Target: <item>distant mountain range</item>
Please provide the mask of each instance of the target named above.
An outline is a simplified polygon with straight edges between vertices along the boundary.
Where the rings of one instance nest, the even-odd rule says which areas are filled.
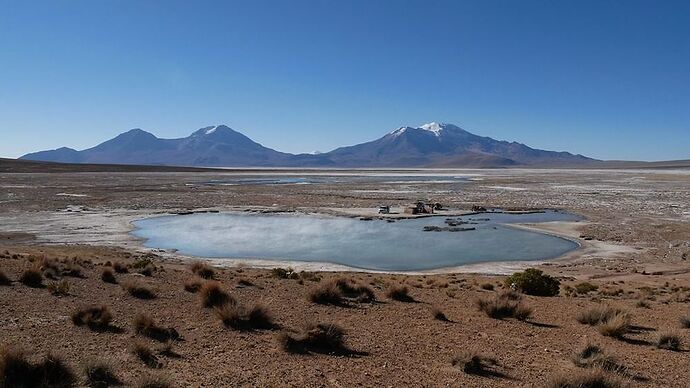
[[[336,149],[328,153],[312,154],[293,154],[280,152],[263,146],[244,135],[224,125],[212,126],[199,129],[187,137],[176,139],[162,139],[140,129],[133,129],[94,147],[79,151],[67,147],[24,155],[19,159],[28,160],[67,163],[149,165],[212,167],[430,167],[474,167],[479,168],[502,167],[575,167],[596,164],[597,160],[565,152],[548,151],[531,148],[521,143],[502,141],[475,135],[451,124],[428,123],[419,127],[401,127],[374,141]]]

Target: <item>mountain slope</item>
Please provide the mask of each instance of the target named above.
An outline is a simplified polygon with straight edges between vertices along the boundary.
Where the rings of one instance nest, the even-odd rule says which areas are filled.
[[[501,141],[475,135],[451,124],[428,123],[420,127],[402,127],[376,140],[354,146],[339,148],[324,155],[331,159],[335,164],[345,166],[382,167],[503,167],[521,165],[527,166],[544,164],[577,165],[588,163],[595,160],[579,155],[575,155],[565,152],[557,152],[534,149],[520,143]]]
[[[161,139],[141,129],[133,129],[94,147],[81,151],[65,148],[28,154],[20,158],[27,160],[73,163],[98,163],[224,167],[474,167],[480,168],[522,166],[582,166],[596,161],[580,155],[534,149],[520,143],[501,141],[475,135],[451,124],[430,123],[419,127],[402,127],[376,140],[352,146],[339,148],[330,152],[316,155],[306,154],[294,155],[273,150],[253,141],[246,136],[223,125],[201,128],[185,138],[173,139]]]

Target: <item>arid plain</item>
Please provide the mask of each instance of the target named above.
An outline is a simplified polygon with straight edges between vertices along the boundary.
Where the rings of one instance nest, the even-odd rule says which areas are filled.
[[[610,356],[609,364],[596,364],[609,378],[631,386],[686,387],[690,378],[688,364],[690,304],[690,169],[533,170],[243,170],[211,171],[5,172],[0,174],[0,269],[10,282],[0,288],[0,344],[24,349],[34,363],[50,352],[58,354],[73,371],[77,385],[87,384],[83,369],[95,361],[107,362],[123,385],[135,385],[150,377],[179,386],[553,386],[555,377],[568,378],[592,371],[572,361],[586,344],[596,344]],[[278,263],[213,260],[213,275],[189,268],[194,259],[169,251],[147,249],[130,234],[132,221],[153,215],[206,211],[304,212],[356,217],[374,216],[378,205],[404,206],[421,198],[444,204],[440,215],[467,212],[476,206],[517,210],[559,209],[585,216],[585,221],[520,225],[576,240],[582,248],[546,263],[507,262],[436,270],[428,273],[367,273],[325,264]],[[533,311],[527,319],[493,318],[477,307],[477,300],[496,300],[507,294],[506,274],[533,266],[561,280],[560,295],[551,297],[521,295],[521,302]],[[230,324],[222,312],[204,306],[205,297],[193,287],[199,273],[211,278],[239,306],[260,304],[271,325],[249,328]],[[300,329],[307,323],[335,324],[344,330],[343,348],[290,351],[286,337],[301,339]],[[620,335],[602,335],[599,327],[578,322],[584,313],[599,306],[623,311],[629,320],[629,330]],[[321,304],[313,293],[339,280],[371,290],[375,301],[352,298],[346,291],[339,303]],[[106,306],[113,318],[103,327],[74,324],[73,313],[88,306]],[[474,349],[489,365],[479,373],[466,373],[456,357]],[[37,269],[43,277],[33,288],[20,281],[26,270]],[[669,334],[681,342],[678,350],[658,348],[659,337]],[[141,314],[151,317],[160,330],[147,330],[140,330]],[[132,290],[134,285],[148,289],[153,295],[143,299]],[[406,287],[410,298],[400,298],[390,290]],[[279,181],[287,177],[312,178],[296,183]],[[292,266],[295,276],[271,269]],[[114,274],[114,279],[102,280],[104,271]]]

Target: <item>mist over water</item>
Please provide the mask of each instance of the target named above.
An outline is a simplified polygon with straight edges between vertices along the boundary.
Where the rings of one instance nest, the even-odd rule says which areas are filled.
[[[236,258],[290,260],[331,263],[366,269],[399,271],[432,269],[480,262],[530,260],[543,260],[557,257],[578,247],[575,242],[554,236],[512,228],[501,224],[505,222],[536,222],[574,219],[574,215],[551,212],[538,214],[514,215],[499,214],[462,217],[463,221],[476,222],[462,227],[476,227],[476,230],[459,232],[424,232],[423,227],[428,225],[445,226],[445,217],[435,217],[398,221],[391,223],[380,220],[366,221],[350,218],[277,214],[241,214],[229,213],[155,217],[135,222],[135,236],[145,239],[145,246],[153,248],[176,249],[182,254],[210,258]]]

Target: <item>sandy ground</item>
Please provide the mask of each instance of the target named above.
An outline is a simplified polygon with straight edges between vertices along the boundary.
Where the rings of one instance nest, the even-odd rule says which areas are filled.
[[[428,170],[412,174],[427,178],[407,182],[398,178],[411,172],[365,172],[372,180],[351,181],[352,172],[338,172],[343,181],[306,184],[264,185],[215,185],[207,182],[237,179],[234,172],[0,174],[0,253],[0,269],[14,281],[30,265],[30,257],[91,259],[83,265],[84,278],[68,278],[70,295],[61,297],[14,282],[11,286],[0,286],[0,343],[21,345],[37,355],[53,350],[59,351],[76,370],[89,359],[111,359],[124,382],[131,385],[144,375],[165,375],[177,386],[543,386],[553,374],[578,370],[568,359],[588,339],[603,345],[628,368],[628,383],[634,386],[686,386],[690,376],[687,353],[657,349],[653,343],[662,331],[676,331],[690,349],[690,331],[680,328],[679,317],[690,315],[690,170],[589,170]],[[184,291],[182,284],[192,276],[183,257],[167,252],[153,252],[127,234],[132,220],[153,215],[205,209],[224,211],[292,211],[367,216],[380,204],[401,207],[420,198],[441,202],[455,214],[469,211],[475,205],[513,209],[559,208],[586,216],[587,222],[520,225],[578,240],[582,248],[555,261],[538,264],[541,269],[562,279],[563,286],[589,281],[600,289],[581,296],[524,297],[535,313],[529,322],[490,319],[475,308],[474,300],[498,293],[480,288],[485,283],[502,284],[503,277],[472,273],[508,273],[534,263],[505,263],[446,269],[439,273],[405,275],[352,272],[328,266],[303,267],[313,271],[340,270],[318,275],[324,278],[346,276],[371,286],[380,302],[343,307],[315,305],[305,297],[317,282],[271,278],[269,270],[248,268],[242,261],[225,262],[240,267],[219,269],[216,277],[240,302],[265,304],[281,328],[242,333],[224,328],[208,309],[202,308],[196,295]],[[284,352],[275,341],[279,332],[299,327],[306,321],[335,322],[347,330],[347,344],[362,354],[357,356],[297,355]],[[181,358],[162,358],[164,368],[148,369],[128,351],[135,338],[131,323],[136,312],[147,311],[163,324],[175,327],[185,339],[174,346]],[[150,254],[158,270],[149,278],[134,274],[118,275],[119,280],[137,279],[157,290],[158,298],[144,302],[130,296],[118,285],[103,283],[98,276],[106,260],[128,262]],[[621,340],[601,336],[595,328],[577,323],[576,313],[603,301],[631,312],[634,324],[643,328]],[[122,333],[97,333],[72,325],[68,317],[78,306],[101,302],[109,306]],[[497,357],[504,377],[478,377],[465,374],[450,364],[453,354],[474,347]],[[394,302],[384,297],[387,286],[399,283],[408,284],[417,303]],[[453,322],[435,321],[430,312],[432,306],[440,307]],[[335,175],[326,171],[298,172],[270,172],[287,176]],[[262,172],[242,171],[242,178],[260,176]],[[288,263],[261,262],[267,269]],[[650,308],[637,307],[639,299],[645,299]],[[240,286],[239,279],[246,279],[255,286]],[[465,178],[461,181],[447,180],[448,176]]]

